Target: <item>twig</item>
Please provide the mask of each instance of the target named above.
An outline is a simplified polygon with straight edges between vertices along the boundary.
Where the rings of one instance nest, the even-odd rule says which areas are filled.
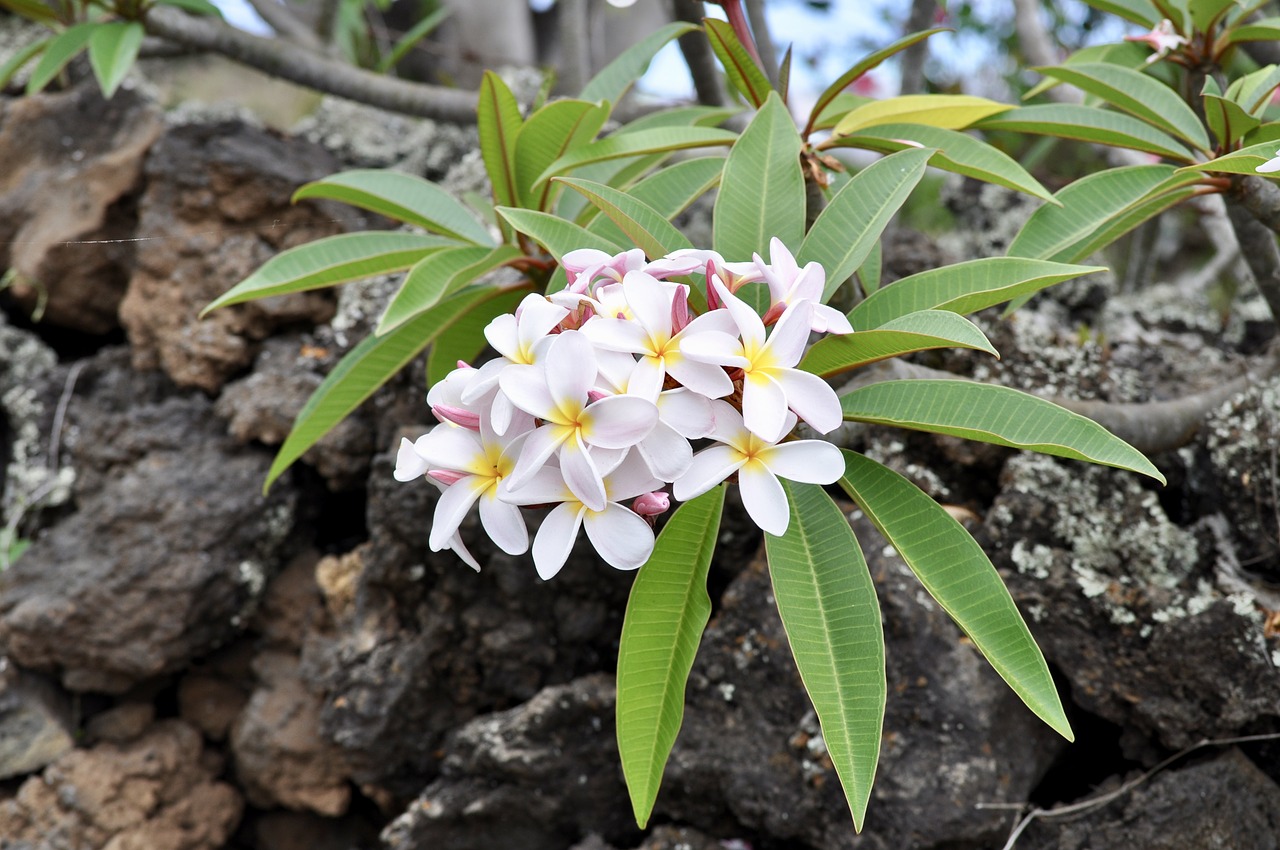
[[[776,88],[779,83],[779,72],[778,59],[764,11],[764,5],[763,0],[745,0],[746,12],[759,54],[762,69],[772,85]]]
[[[720,83],[720,79],[713,53],[703,31],[689,32],[679,38],[679,45],[691,74],[699,103],[709,106],[722,106],[726,102]],[[674,19],[699,24],[704,12],[702,3],[697,0],[673,0]]]
[[[1173,754],[1142,774],[1111,791],[1086,800],[1049,809],[1034,807],[1016,824],[1002,850],[1011,850],[1022,833],[1035,819],[1059,818],[1105,805],[1135,789],[1186,756],[1202,748],[1213,746],[1224,746],[1280,739],[1280,732],[1218,739],[1204,739]],[[975,807],[981,809],[1025,808],[1025,804],[994,804],[978,803]]]
[[[79,375],[83,368],[85,361],[80,359],[70,369],[64,384],[64,388],[57,405],[51,427],[49,457],[48,465],[51,470],[57,472],[61,440],[61,434],[66,415]]]
[[[314,31],[292,13],[287,6],[277,0],[248,0],[249,6],[284,40],[288,40],[308,49],[319,50],[324,46]]]
[[[215,52],[269,74],[322,92],[347,98],[396,112],[460,124],[475,123],[476,93],[420,83],[414,83],[365,71],[283,41],[261,38],[232,28],[216,20],[192,17],[172,7],[153,5],[146,12],[143,22],[149,33],[195,48]]]

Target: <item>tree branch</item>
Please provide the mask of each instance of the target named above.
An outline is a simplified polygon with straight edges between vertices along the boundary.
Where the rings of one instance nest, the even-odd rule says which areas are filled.
[[[262,38],[234,29],[218,21],[192,17],[172,7],[154,5],[146,12],[143,22],[149,33],[194,48],[217,53],[276,77],[324,92],[404,114],[461,124],[475,123],[477,93],[418,83],[413,83],[369,72],[317,54],[287,42]]]
[[[290,9],[276,0],[248,0],[249,5],[282,39],[293,42],[303,47],[314,50],[320,50],[323,45],[315,33],[292,13]]]
[[[723,106],[726,101],[720,83],[720,77],[712,51],[703,31],[687,33],[679,38],[679,45],[691,75],[699,103],[709,106]],[[700,25],[704,12],[703,4],[698,0],[673,0],[673,19]]]
[[[1253,274],[1255,283],[1268,305],[1274,321],[1280,325],[1280,251],[1276,243],[1276,234],[1262,219],[1260,212],[1255,212],[1242,197],[1237,203],[1236,196],[1232,196],[1227,203],[1229,217],[1240,246],[1241,253]],[[1244,182],[1255,180],[1261,181],[1256,178],[1246,177]]]
[[[900,89],[902,96],[924,93],[926,82],[924,68],[930,50],[927,39],[910,46],[903,52],[900,66],[902,70]],[[927,29],[932,21],[937,9],[936,0],[913,0],[909,14],[904,27],[904,36]]]
[[[764,12],[764,0],[745,0],[746,13],[754,36],[763,71],[774,87],[779,85],[779,70],[778,59]]]

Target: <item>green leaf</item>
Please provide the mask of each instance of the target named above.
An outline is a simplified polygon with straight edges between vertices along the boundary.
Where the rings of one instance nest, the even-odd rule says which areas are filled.
[[[581,146],[594,139],[606,120],[609,111],[606,107],[580,100],[558,100],[543,106],[528,119],[518,133],[516,141],[516,180],[521,196],[521,205],[527,208],[548,211],[552,188],[551,183],[544,183],[535,191],[534,182],[548,166],[568,151]]]
[[[635,245],[643,250],[648,257],[660,257],[679,249],[693,247],[689,240],[666,219],[663,215],[625,193],[605,185],[571,178],[556,178],[584,196],[603,211],[626,235]]]
[[[1120,468],[1147,475],[1164,484],[1166,480],[1145,456],[1095,422],[1047,401],[1007,387],[959,380],[892,380],[862,387],[840,397],[846,420],[927,431]]]
[[[1143,165],[1110,169],[1089,175],[1063,188],[1055,195],[1062,205],[1058,207],[1042,206],[1029,219],[1010,245],[1007,252],[1010,256],[1035,257],[1069,262],[1082,259],[1097,250],[1099,234],[1108,235],[1118,227],[1125,227],[1112,240],[1146,218],[1133,220],[1135,213],[1145,212],[1151,199],[1160,198],[1198,181],[1201,177],[1195,173],[1178,175],[1177,169],[1167,165]]]
[[[930,149],[908,149],[876,161],[856,174],[839,190],[814,222],[797,253],[798,263],[819,262],[827,274],[822,300],[824,304],[838,288],[863,262],[879,240],[884,229],[923,177],[926,165],[934,151]]]
[[[1195,159],[1190,151],[1170,136],[1145,122],[1126,114],[1085,105],[1067,104],[1047,104],[1017,108],[978,122],[974,128],[984,130],[1004,130],[1022,133],[1046,135],[1132,149],[1151,153],[1181,162],[1191,162]]]
[[[1280,65],[1272,64],[1259,69],[1232,82],[1227,91],[1227,96],[1243,106],[1250,114],[1260,119],[1263,118],[1266,108],[1270,103],[1272,94],[1280,83]]]
[[[1264,18],[1232,28],[1227,37],[1227,42],[1231,44],[1254,41],[1271,41],[1280,40],[1280,17],[1273,17]]]
[[[1191,0],[1187,5],[1194,29],[1200,33],[1210,34],[1213,27],[1219,22],[1225,13],[1239,6],[1238,0]]]
[[[383,313],[375,333],[381,335],[393,330],[478,278],[509,262],[523,256],[522,252],[510,245],[495,248],[481,247],[458,247],[435,251],[414,264],[406,275],[399,289]]]
[[[917,146],[938,149],[928,163],[937,168],[998,185],[1046,200],[1052,200],[1052,194],[1018,163],[999,150],[983,141],[961,132],[923,125],[893,123],[867,128],[839,140],[839,144],[890,153]]]
[[[627,189],[625,193],[632,198],[647,205],[668,221],[683,211],[694,201],[719,183],[725,160],[720,157],[701,157],[676,163],[653,173]],[[618,243],[628,238],[607,216],[596,216],[586,228]]]
[[[984,351],[994,356],[999,356],[985,336],[973,323],[956,313],[943,310],[926,310],[912,313],[890,321],[877,328],[842,335],[830,334],[815,343],[804,356],[797,368],[825,377],[843,372],[881,360],[921,350],[958,347]]]
[[[521,197],[516,182],[515,146],[516,138],[523,123],[518,103],[505,83],[493,71],[486,71],[482,79],[477,110],[477,125],[482,157],[493,188],[495,205],[517,206]]]
[[[882,49],[869,54],[850,68],[830,84],[817,99],[810,113],[810,117],[802,135],[807,140],[814,129],[820,129],[819,125],[829,105],[859,78],[882,63],[889,58],[934,34],[945,31],[945,28],[935,28],[910,34]]]
[[[58,15],[48,2],[41,2],[41,0],[0,0],[0,8],[6,9],[22,17],[35,22],[55,25],[58,21]]]
[[[48,42],[28,81],[25,93],[29,95],[41,91],[57,76],[70,60],[88,44],[95,30],[102,25],[94,23],[80,23],[70,27]]]
[[[437,335],[428,352],[426,367],[426,383],[428,388],[443,379],[456,368],[459,361],[470,363],[487,347],[488,342],[483,333],[484,328],[497,316],[512,312],[523,298],[528,294],[528,289],[523,287],[507,291],[489,300],[481,302],[460,316]]]
[[[776,237],[788,246],[799,245],[804,238],[805,188],[799,160],[801,141],[789,112],[778,96],[774,93],[752,120],[728,155],[713,213],[713,247],[724,257],[744,261],[756,253],[767,256],[770,238]],[[758,310],[769,307],[767,303],[752,305]]]
[[[478,245],[493,246],[494,240],[485,226],[478,221],[464,205],[439,186],[415,175],[383,169],[362,169],[338,173],[302,186],[293,196],[293,202],[305,199],[321,198],[339,201],[400,221]]]
[[[891,123],[913,123],[948,129],[961,129],[990,116],[1011,109],[1010,105],[975,96],[943,94],[922,94],[901,96],[869,102],[850,111],[833,129],[834,136],[843,136],[875,125]]]
[[[719,486],[680,506],[659,535],[651,557],[636,575],[629,597],[618,651],[616,725],[619,754],[638,827],[645,829],[661,782],[663,770],[682,723],[687,680],[703,633],[711,612],[711,602],[706,589],[708,571],[719,533],[725,487]]]
[[[623,250],[621,246],[606,238],[590,232],[577,225],[547,213],[513,208],[499,207],[497,213],[516,230],[527,235],[546,249],[558,262],[562,262],[564,254],[579,248],[595,248],[613,254]]]
[[[867,296],[879,289],[881,280],[883,255],[881,242],[877,240],[863,262],[858,268],[857,276],[862,288],[863,295]]]
[[[1277,156],[1277,141],[1269,140],[1239,150],[1216,159],[1186,167],[1180,170],[1185,173],[1212,172],[1246,174],[1257,174],[1256,168]],[[1272,173],[1261,176],[1273,177],[1280,176]]]
[[[143,24],[135,22],[112,22],[99,25],[92,34],[89,41],[89,61],[104,97],[109,99],[113,95],[137,57],[144,34]]]
[[[171,6],[197,15],[214,17],[219,19],[223,17],[217,6],[207,0],[156,0],[161,5]]]
[[[813,130],[828,130],[834,128],[844,116],[854,109],[862,105],[873,102],[874,98],[859,95],[845,91],[838,94],[814,120]]]
[[[739,136],[731,131],[699,127],[664,127],[615,134],[569,151],[549,166],[534,182],[535,188],[552,177],[565,174],[586,164],[645,154],[663,153],[692,148],[733,145]]]
[[[699,28],[694,24],[678,22],[662,27],[621,53],[587,83],[579,96],[582,100],[597,102],[602,100],[616,105],[635,81],[645,73],[654,55],[671,40]]]
[[[442,6],[424,17],[401,37],[393,46],[377,63],[376,68],[377,73],[386,74],[402,60],[414,46],[424,39],[452,14],[451,8],[447,6]]]
[[[901,556],[927,590],[1028,707],[1049,726],[1070,741],[1075,739],[1045,660],[1002,579],[974,538],[951,516],[910,481],[886,467],[855,452],[844,450],[847,471],[839,483]]]
[[[922,310],[944,310],[960,314],[972,313],[1039,290],[1051,285],[1080,276],[1105,271],[1100,267],[1073,265],[1041,260],[1010,257],[992,257],[969,261],[920,272],[881,288],[866,298],[848,314],[856,332],[879,328],[894,320]]]
[[[1099,10],[1113,14],[1137,24],[1147,29],[1151,29],[1162,17],[1148,0],[1084,0],[1087,4]]]
[[[275,458],[264,483],[264,492],[295,461],[443,332],[480,305],[511,292],[492,288],[476,288],[456,295],[383,336],[370,335],[344,356],[310,397],[297,417],[291,431]]]
[[[27,45],[14,53],[0,66],[0,89],[6,87],[15,74],[33,58],[44,50],[52,40],[52,38],[46,38]]]
[[[843,512],[819,486],[780,481],[791,507],[787,532],[779,538],[766,533],[766,549],[775,599],[800,675],[818,717],[827,750],[845,792],[856,830],[861,831],[878,760],[883,716],[887,692],[883,636],[878,599],[860,546]]]
[[[1209,140],[1199,119],[1178,93],[1167,85],[1139,71],[1104,63],[1082,63],[1036,68],[1042,73],[1072,84],[1085,91],[1098,97],[1124,111],[1190,143],[1199,150],[1207,150],[1210,146]]]
[[[363,232],[336,235],[298,246],[274,256],[244,280],[204,308],[201,315],[218,308],[255,299],[330,286],[375,275],[406,270],[428,254],[458,244],[446,238],[397,232]]]
[[[731,25],[727,21],[705,18],[704,24],[710,45],[724,68],[730,82],[749,104],[758,109],[763,106],[773,89],[769,80],[753,57],[738,39]]]
[[[1202,97],[1206,121],[1219,142],[1220,147],[1226,148],[1261,124],[1261,120],[1248,113],[1242,106],[1224,97],[1206,92]]]

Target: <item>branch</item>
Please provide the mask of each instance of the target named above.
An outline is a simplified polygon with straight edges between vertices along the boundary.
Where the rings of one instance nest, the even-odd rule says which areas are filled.
[[[322,49],[322,43],[315,33],[292,13],[286,6],[276,0],[247,0],[250,6],[282,39],[293,42],[308,49],[317,50]]]
[[[1014,0],[1014,22],[1018,45],[1024,57],[1029,65],[1056,65],[1060,59],[1041,17],[1043,7],[1039,0]],[[1083,99],[1083,95],[1073,88],[1068,88],[1072,94],[1071,101],[1078,102]],[[1057,100],[1064,93],[1059,91],[1059,97],[1054,97],[1052,91],[1064,88],[1059,86],[1052,90],[1050,96]]]
[[[560,0],[558,10],[559,20],[560,72],[558,89],[575,94],[581,91],[590,79],[591,63],[590,47],[592,42],[588,24],[589,10],[587,0]]]
[[[1251,204],[1247,198],[1258,196],[1242,194],[1230,196],[1227,204],[1229,217],[1239,243],[1242,255],[1253,274],[1255,283],[1268,305],[1274,321],[1280,324],[1280,251],[1277,247],[1275,231],[1264,220],[1275,215],[1280,206],[1272,210],[1272,216],[1267,216],[1257,203]],[[1241,186],[1243,191],[1253,183],[1266,183],[1258,178],[1246,177]],[[1280,198],[1280,192],[1268,184],[1267,188]]]
[[[723,106],[726,101],[720,83],[720,76],[713,53],[703,31],[689,32],[679,38],[679,44],[692,78],[699,103],[709,106]],[[674,19],[700,25],[704,11],[702,3],[698,0],[674,0]]]
[[[232,28],[216,20],[192,17],[171,7],[153,5],[145,14],[143,22],[149,33],[190,47],[220,54],[273,76],[320,91],[400,113],[460,124],[475,123],[477,93],[402,80],[369,72],[311,52],[288,42],[258,37]]]
[[[930,50],[927,38],[909,47],[903,52],[900,65],[902,72],[901,76],[900,93],[904,95],[921,94],[925,89],[925,81],[924,67]],[[937,9],[936,0],[913,0],[904,29],[906,35],[922,31],[929,27],[933,20]]]
[[[765,16],[763,0],[745,0],[745,6],[747,15],[759,54],[762,69],[772,85],[776,88],[779,83],[779,70],[778,60],[772,39]]]

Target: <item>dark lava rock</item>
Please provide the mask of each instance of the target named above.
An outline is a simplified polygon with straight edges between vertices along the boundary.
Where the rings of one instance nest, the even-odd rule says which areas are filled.
[[[233,444],[204,396],[166,396],[166,382],[121,368],[121,351],[108,350],[85,369],[69,409],[65,443],[76,472],[75,512],[43,533],[19,561],[0,578],[0,641],[14,661],[29,668],[59,671],[68,689],[120,693],[146,678],[178,670],[241,631],[282,555],[294,521],[296,494],[280,485],[265,499],[260,488],[271,459],[265,452]]]
[[[1110,803],[1067,817],[1035,820],[1019,839],[1018,850],[1185,850],[1189,848],[1229,848],[1233,850],[1274,850],[1280,846],[1280,788],[1237,750],[1233,749],[1205,761],[1160,774]]]
[[[383,834],[384,845],[395,850],[423,850],[445,846],[453,850],[486,850],[497,847],[518,847],[524,850],[564,850],[587,832],[615,841],[629,838],[628,847],[638,837],[619,767],[614,734],[614,682],[611,676],[599,674],[545,689],[527,703],[508,711],[476,718],[449,736],[440,775]]]
[[[74,746],[71,701],[67,694],[42,677],[20,669],[0,657],[0,780],[27,774],[44,767],[70,750]]]

